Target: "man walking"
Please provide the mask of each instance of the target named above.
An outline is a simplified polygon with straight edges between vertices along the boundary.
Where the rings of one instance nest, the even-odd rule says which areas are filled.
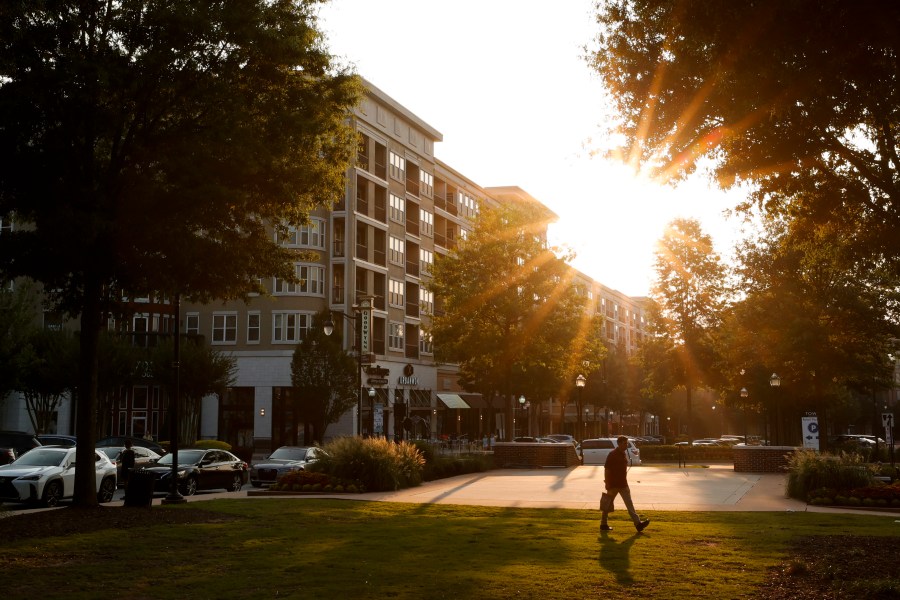
[[[642,532],[649,524],[650,520],[641,520],[634,508],[627,480],[627,472],[629,459],[627,455],[628,438],[620,435],[617,439],[617,446],[607,457],[605,464],[605,475],[604,480],[607,493],[610,497],[607,505],[601,505],[601,531],[611,531],[612,529],[607,522],[608,512],[612,510],[614,500],[617,495],[621,495],[629,514],[633,521],[638,533]]]

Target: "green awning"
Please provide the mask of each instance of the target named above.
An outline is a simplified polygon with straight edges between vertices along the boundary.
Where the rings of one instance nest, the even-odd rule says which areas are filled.
[[[457,394],[448,394],[437,394],[438,398],[444,403],[447,408],[452,409],[470,409],[469,405]]]

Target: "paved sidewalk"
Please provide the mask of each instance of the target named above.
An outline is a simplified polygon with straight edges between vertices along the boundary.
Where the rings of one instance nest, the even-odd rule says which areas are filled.
[[[786,475],[772,474],[737,473],[730,464],[681,468],[671,465],[633,467],[629,472],[628,478],[636,509],[640,511],[660,510],[677,511],[757,511],[854,512],[897,517],[896,513],[811,506],[785,496]],[[454,477],[426,483],[419,487],[399,491],[361,494],[360,499],[380,501],[544,508],[597,509],[603,486],[603,466],[579,466],[574,468],[530,470],[507,469]]]

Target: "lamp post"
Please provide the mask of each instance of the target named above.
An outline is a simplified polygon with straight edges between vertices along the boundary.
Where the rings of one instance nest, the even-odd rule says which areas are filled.
[[[371,321],[371,313],[372,303],[371,298],[365,298],[352,308],[356,311],[356,315],[349,315],[339,311],[338,314],[354,324],[354,338],[356,346],[357,356],[357,384],[356,388],[357,394],[357,436],[361,435],[362,415],[362,375],[364,336],[363,326],[366,326],[367,321]],[[332,317],[334,313],[332,310],[328,319],[323,326],[323,331],[326,336],[330,336],[334,330],[334,323]],[[357,320],[362,317],[362,326],[357,327]],[[358,330],[358,337],[355,335]]]
[[[367,391],[370,402],[370,412],[372,415],[372,424],[371,431],[374,435],[375,431],[375,425],[374,420],[375,416],[374,411],[374,402],[376,395],[376,390],[370,386]]]
[[[746,387],[742,387],[740,391],[740,397],[745,401],[742,402],[743,414],[743,424],[744,443],[747,444],[748,443],[747,436],[747,413],[746,400],[749,396],[749,393]],[[743,369],[742,372],[743,375]]]
[[[519,425],[521,430],[522,416],[522,411],[524,410],[526,402],[524,395],[520,395],[518,399],[519,407]],[[514,437],[516,437],[516,433],[514,429]]]
[[[587,434],[587,424],[589,416],[589,408],[585,406],[584,411],[584,432],[583,434],[586,438]]]
[[[775,442],[776,446],[780,445],[780,440],[779,431],[780,425],[779,410],[779,406],[777,402],[775,402],[775,420],[774,424]],[[781,378],[774,372],[769,379],[770,386],[773,388],[778,388],[781,384]]]
[[[578,409],[580,413],[582,405],[582,391],[586,384],[586,378],[582,374],[578,374],[575,380],[575,385],[578,392]],[[581,439],[584,439],[584,431],[582,431]],[[576,419],[578,415],[576,412]]]
[[[170,451],[172,458],[172,464],[170,476],[170,491],[162,500],[162,504],[178,504],[187,502],[178,489],[179,414],[180,394],[180,294],[175,294],[174,299],[175,314],[173,348],[173,394],[170,412]]]

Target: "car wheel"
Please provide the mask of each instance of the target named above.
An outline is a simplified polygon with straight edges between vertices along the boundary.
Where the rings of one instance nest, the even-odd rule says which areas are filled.
[[[112,477],[108,477],[102,480],[98,495],[98,503],[106,503],[112,500],[117,488],[116,481]]]
[[[48,483],[45,487],[42,501],[44,506],[49,507],[53,507],[57,506],[62,496],[62,487],[60,481],[53,481]]]
[[[195,494],[198,487],[198,483],[196,477],[189,477],[185,483],[182,487],[181,494],[184,496],[191,496]]]
[[[231,491],[238,492],[242,490],[243,484],[243,479],[240,473],[235,473],[232,480]]]

